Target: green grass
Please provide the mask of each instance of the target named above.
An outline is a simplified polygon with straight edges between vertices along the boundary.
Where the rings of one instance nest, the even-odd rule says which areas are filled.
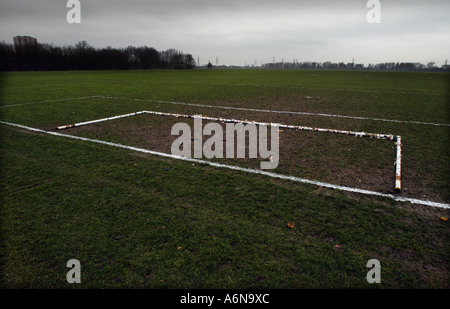
[[[301,184],[136,153],[111,147],[40,134],[1,125],[2,206],[0,212],[1,240],[1,287],[8,288],[369,288],[448,288],[449,274],[448,223],[439,219],[449,215],[449,211],[344,193]],[[188,71],[34,72],[5,74],[1,94],[1,105],[8,105],[94,95],[174,101],[257,108],[271,108],[406,120],[449,123],[449,74],[411,73],[249,70]],[[341,129],[354,129],[403,135],[405,184],[416,195],[424,195],[433,200],[449,203],[449,128],[406,124],[352,121],[299,116],[295,122]],[[0,120],[49,129],[60,125],[146,109],[211,114],[219,111],[142,101],[110,100],[95,98],[0,108]],[[79,259],[82,267],[82,285],[69,285],[66,281],[66,262],[71,259]],[[380,259],[382,284],[372,286],[366,282],[367,260]],[[265,116],[257,115],[230,112],[230,116]],[[287,228],[288,223],[296,224],[294,229]],[[309,101],[306,96],[319,98]]]

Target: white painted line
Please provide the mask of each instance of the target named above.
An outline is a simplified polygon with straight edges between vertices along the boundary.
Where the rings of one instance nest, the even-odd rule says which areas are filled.
[[[18,104],[6,105],[0,106],[0,108],[12,107],[16,107],[21,106],[38,104],[51,103],[68,101],[75,100],[82,100],[94,98],[98,98],[100,97],[96,95],[94,96],[76,97],[72,98],[60,99],[51,100],[35,102],[23,103]]]
[[[401,165],[402,153],[402,149],[401,136],[397,136],[396,145],[396,161],[395,166],[396,164],[395,183],[395,191],[400,192],[401,190]]]
[[[141,99],[125,98],[106,96],[100,96],[100,95],[96,97],[107,99],[122,100],[127,100],[139,102],[154,102],[164,104],[168,104],[189,106],[210,108],[219,109],[234,110],[247,111],[269,113],[287,114],[304,115],[325,117],[342,118],[347,119],[362,120],[377,121],[398,123],[413,124],[421,125],[444,126],[450,126],[450,124],[440,123],[435,123],[415,121],[409,121],[390,119],[375,118],[354,116],[350,116],[334,114],[318,113],[291,111],[267,110],[259,109],[245,108],[225,106],[209,105],[191,103],[177,102],[172,101],[150,100]]]
[[[411,198],[401,197],[389,194],[380,193],[378,192],[343,186],[334,185],[332,184],[295,177],[258,170],[217,163],[191,158],[180,157],[170,154],[153,151],[135,147],[98,140],[43,130],[22,125],[1,121],[0,122],[3,124],[16,127],[39,133],[47,134],[55,136],[90,142],[135,151],[169,158],[182,160],[197,163],[209,165],[215,167],[223,168],[255,174],[263,175],[269,177],[288,180],[323,187],[342,191],[367,195],[386,198],[399,202],[408,202],[414,204],[447,209],[450,209],[450,204],[439,203],[426,200],[422,200]]]
[[[27,105],[60,102],[75,100],[81,100],[93,98],[111,99],[118,100],[127,100],[139,102],[155,102],[165,104],[169,104],[190,106],[212,108],[232,110],[250,111],[257,112],[272,113],[287,114],[304,115],[339,118],[359,120],[364,120],[388,122],[399,123],[423,125],[440,126],[450,126],[450,124],[413,121],[409,121],[390,119],[375,118],[343,115],[336,114],[316,113],[307,112],[289,111],[269,110],[246,108],[223,106],[208,105],[191,103],[177,102],[172,101],[150,100],[127,98],[113,97],[109,96],[96,95],[92,96],[80,97],[62,99],[34,102],[0,106],[0,108],[24,106]]]
[[[73,125],[66,125],[57,127],[58,130],[61,130],[76,127],[92,124],[107,121],[112,120],[134,116],[142,114],[147,113],[146,111],[142,111],[140,112],[136,112],[123,115],[115,116],[101,119],[90,121],[72,124]]]
[[[359,89],[341,88],[325,87],[321,84],[284,84],[268,83],[263,84],[228,84],[228,86],[242,86],[265,87],[277,87],[297,89],[302,89],[307,88],[315,90],[323,90],[356,92],[371,93],[385,93],[408,94],[420,94],[424,93],[428,95],[440,95],[447,96],[450,94],[447,92],[437,91],[423,90],[425,89],[419,90],[408,90],[400,89],[392,90],[376,89],[378,90]]]
[[[181,118],[191,118],[189,119],[199,118],[206,120],[221,122],[233,123],[252,124],[266,126],[276,126],[281,128],[288,129],[312,131],[334,133],[348,135],[353,135],[359,137],[367,137],[386,140],[397,141],[398,136],[390,134],[382,134],[361,132],[340,130],[301,126],[261,122],[254,121],[212,117],[200,115],[192,115],[172,113],[151,111],[144,111],[146,110],[137,112],[94,120],[56,127],[60,130],[87,125],[95,123],[128,117],[143,114],[149,114],[161,116],[167,116]]]

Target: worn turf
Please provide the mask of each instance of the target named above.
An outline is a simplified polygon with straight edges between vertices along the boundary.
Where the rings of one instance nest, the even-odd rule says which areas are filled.
[[[446,210],[339,192],[316,187],[132,152],[111,147],[39,134],[1,124],[2,205],[1,210],[1,286],[17,288],[91,288],[95,287],[196,288],[448,288],[449,276],[448,223],[440,218],[450,215]],[[404,155],[403,160],[404,195],[449,203],[449,127],[311,116],[282,116],[170,104],[151,100],[334,114],[449,124],[449,74],[424,73],[244,70],[44,72],[8,73],[3,76],[1,106],[0,112],[1,120],[51,130],[61,125],[147,109],[170,112],[194,113],[269,121],[282,120],[293,124],[402,135]],[[380,177],[374,166],[385,167],[393,150],[387,141],[366,140],[354,150],[345,138],[305,133],[298,143],[282,149],[297,149],[298,157],[282,170],[333,182],[348,181],[353,185],[365,185],[373,177]],[[145,146],[158,145],[146,126],[159,127],[158,132],[169,126],[162,117],[158,120],[148,116],[121,120],[68,133]],[[82,285],[69,285],[66,280],[66,262],[71,259],[79,259],[82,266]],[[382,269],[382,283],[377,285],[366,283],[367,263],[371,259],[379,259]],[[318,157],[319,161],[308,167],[300,158]],[[346,178],[341,181],[330,167],[346,171]],[[382,191],[387,190],[383,181],[370,184]],[[123,99],[92,98],[65,100],[99,95]],[[342,154],[344,149],[360,156]],[[138,133],[141,125],[147,134]],[[364,173],[364,178],[352,177]]]

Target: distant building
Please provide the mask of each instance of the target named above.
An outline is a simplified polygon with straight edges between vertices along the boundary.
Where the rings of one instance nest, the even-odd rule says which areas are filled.
[[[22,48],[29,46],[36,46],[37,44],[37,39],[29,36],[17,36],[13,38],[14,42],[14,46],[16,50]]]

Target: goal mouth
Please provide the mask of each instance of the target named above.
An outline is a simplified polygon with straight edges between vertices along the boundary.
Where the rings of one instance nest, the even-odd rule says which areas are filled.
[[[186,119],[200,119],[208,121],[218,122],[224,124],[230,123],[235,124],[245,124],[243,125],[253,124],[259,126],[276,127],[280,130],[305,131],[313,132],[330,133],[349,136],[369,138],[370,139],[385,140],[395,142],[396,153],[395,156],[395,175],[394,192],[399,193],[402,191],[401,175],[402,153],[402,149],[401,136],[389,134],[371,133],[359,131],[351,131],[314,127],[263,122],[219,117],[212,117],[201,115],[195,115],[161,112],[144,110],[136,112],[120,115],[83,122],[75,123],[67,125],[58,126],[55,130],[65,130],[113,120],[131,117],[133,116],[144,115],[165,116]]]

